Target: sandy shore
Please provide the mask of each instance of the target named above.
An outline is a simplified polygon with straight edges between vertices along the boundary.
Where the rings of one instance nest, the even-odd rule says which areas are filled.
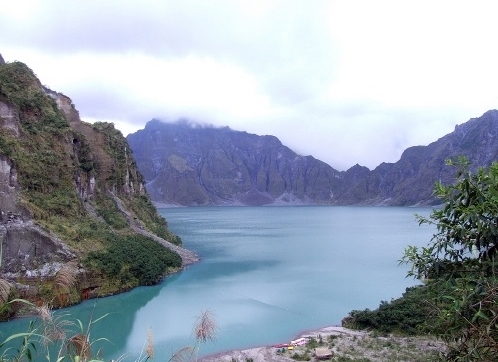
[[[366,358],[373,362],[381,362],[387,360],[395,360],[399,362],[405,362],[425,361],[427,356],[443,351],[443,345],[440,341],[427,337],[408,337],[380,336],[364,331],[353,330],[337,326],[331,326],[311,331],[303,332],[294,339],[303,338],[308,340],[313,337],[316,341],[323,340],[322,347],[329,348],[335,357],[340,356],[352,358]],[[271,362],[296,361],[291,357],[296,354],[300,356],[309,356],[311,360],[315,360],[314,351],[306,345],[301,345],[290,350],[286,348],[270,346],[257,347],[243,350],[232,351],[204,357],[199,361],[206,362],[261,362],[266,361]]]

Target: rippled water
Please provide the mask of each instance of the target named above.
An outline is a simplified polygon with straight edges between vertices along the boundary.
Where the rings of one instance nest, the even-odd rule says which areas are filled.
[[[301,331],[336,324],[353,309],[376,308],[381,301],[399,297],[406,287],[416,284],[414,280],[405,278],[407,266],[397,266],[406,245],[426,245],[435,230],[428,226],[419,226],[413,214],[428,215],[431,210],[424,208],[362,207],[303,207],[212,207],[159,209],[160,213],[167,219],[171,229],[182,237],[185,247],[195,250],[202,258],[200,262],[167,279],[158,286],[138,288],[129,293],[87,302],[65,310],[71,317],[87,321],[91,314],[95,317],[111,313],[92,327],[92,338],[104,336],[112,342],[100,342],[95,348],[102,347],[106,357],[117,358],[129,352],[129,361],[134,360],[146,343],[148,328],[152,328],[154,339],[156,360],[167,360],[178,349],[193,343],[191,330],[196,318],[203,310],[211,310],[219,327],[217,339],[201,346],[199,354],[204,355],[227,350],[288,341]],[[0,325],[4,333],[24,327],[26,320]]]

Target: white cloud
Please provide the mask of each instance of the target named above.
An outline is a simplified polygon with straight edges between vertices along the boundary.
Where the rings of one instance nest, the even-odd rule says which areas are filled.
[[[498,59],[498,49],[492,46],[495,36],[493,17],[498,6],[488,2],[486,7],[479,3],[447,1],[430,2],[422,1],[408,3],[396,1],[389,2],[380,7],[378,2],[361,2],[362,11],[358,11],[358,1],[336,3],[339,7],[332,11],[331,30],[338,40],[341,56],[339,80],[331,86],[331,97],[338,99],[371,99],[387,107],[428,107],[453,106],[477,101],[482,105],[491,105],[496,99],[496,91],[489,86],[497,80],[498,74],[492,67]],[[487,94],[479,90],[479,97],[475,97],[476,87],[489,89]]]
[[[58,0],[9,2],[0,0],[0,52],[7,61],[20,60],[32,68],[44,84],[71,97],[84,120],[112,121],[125,135],[143,127],[151,118],[158,118],[173,121],[180,118],[261,134],[273,134],[301,155],[310,154],[339,169],[345,169],[357,163],[373,168],[383,161],[395,162],[407,147],[431,142],[453,130],[454,126],[495,107],[498,97],[498,51],[495,45],[494,17],[498,6],[495,2],[429,1],[406,2],[394,1],[236,1],[218,0],[206,2],[187,0],[181,2],[145,1],[102,1],[69,2]]]

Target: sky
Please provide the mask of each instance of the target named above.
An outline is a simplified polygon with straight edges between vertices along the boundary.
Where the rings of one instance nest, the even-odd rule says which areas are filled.
[[[472,1],[296,0],[80,0],[0,0],[0,53],[7,62],[20,61],[28,65],[44,85],[71,98],[84,122],[110,121],[126,136],[142,128],[153,117],[168,122],[185,119],[201,124],[278,137],[282,143],[303,156],[311,155],[342,171],[356,164],[373,168],[384,162],[396,162],[407,147],[428,144],[453,131],[454,127],[498,107],[498,57],[496,17],[498,6],[497,1]]]

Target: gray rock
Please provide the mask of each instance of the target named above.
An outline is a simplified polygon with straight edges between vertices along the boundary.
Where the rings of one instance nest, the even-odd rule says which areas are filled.
[[[259,205],[274,204],[285,205],[308,204],[347,205],[431,205],[439,202],[432,194],[435,181],[452,182],[455,170],[445,164],[445,159],[467,156],[474,168],[489,165],[498,159],[498,111],[492,110],[457,127],[455,131],[426,146],[414,146],[405,150],[399,161],[392,163],[382,163],[372,171],[363,166],[356,165],[341,173],[325,163],[310,156],[300,156],[281,143],[276,137],[256,135],[224,128],[202,127],[183,122],[169,124],[156,120],[149,121],[144,129],[129,135],[127,139],[132,149],[139,169],[146,179],[146,187],[153,201],[162,204],[191,205]]]

